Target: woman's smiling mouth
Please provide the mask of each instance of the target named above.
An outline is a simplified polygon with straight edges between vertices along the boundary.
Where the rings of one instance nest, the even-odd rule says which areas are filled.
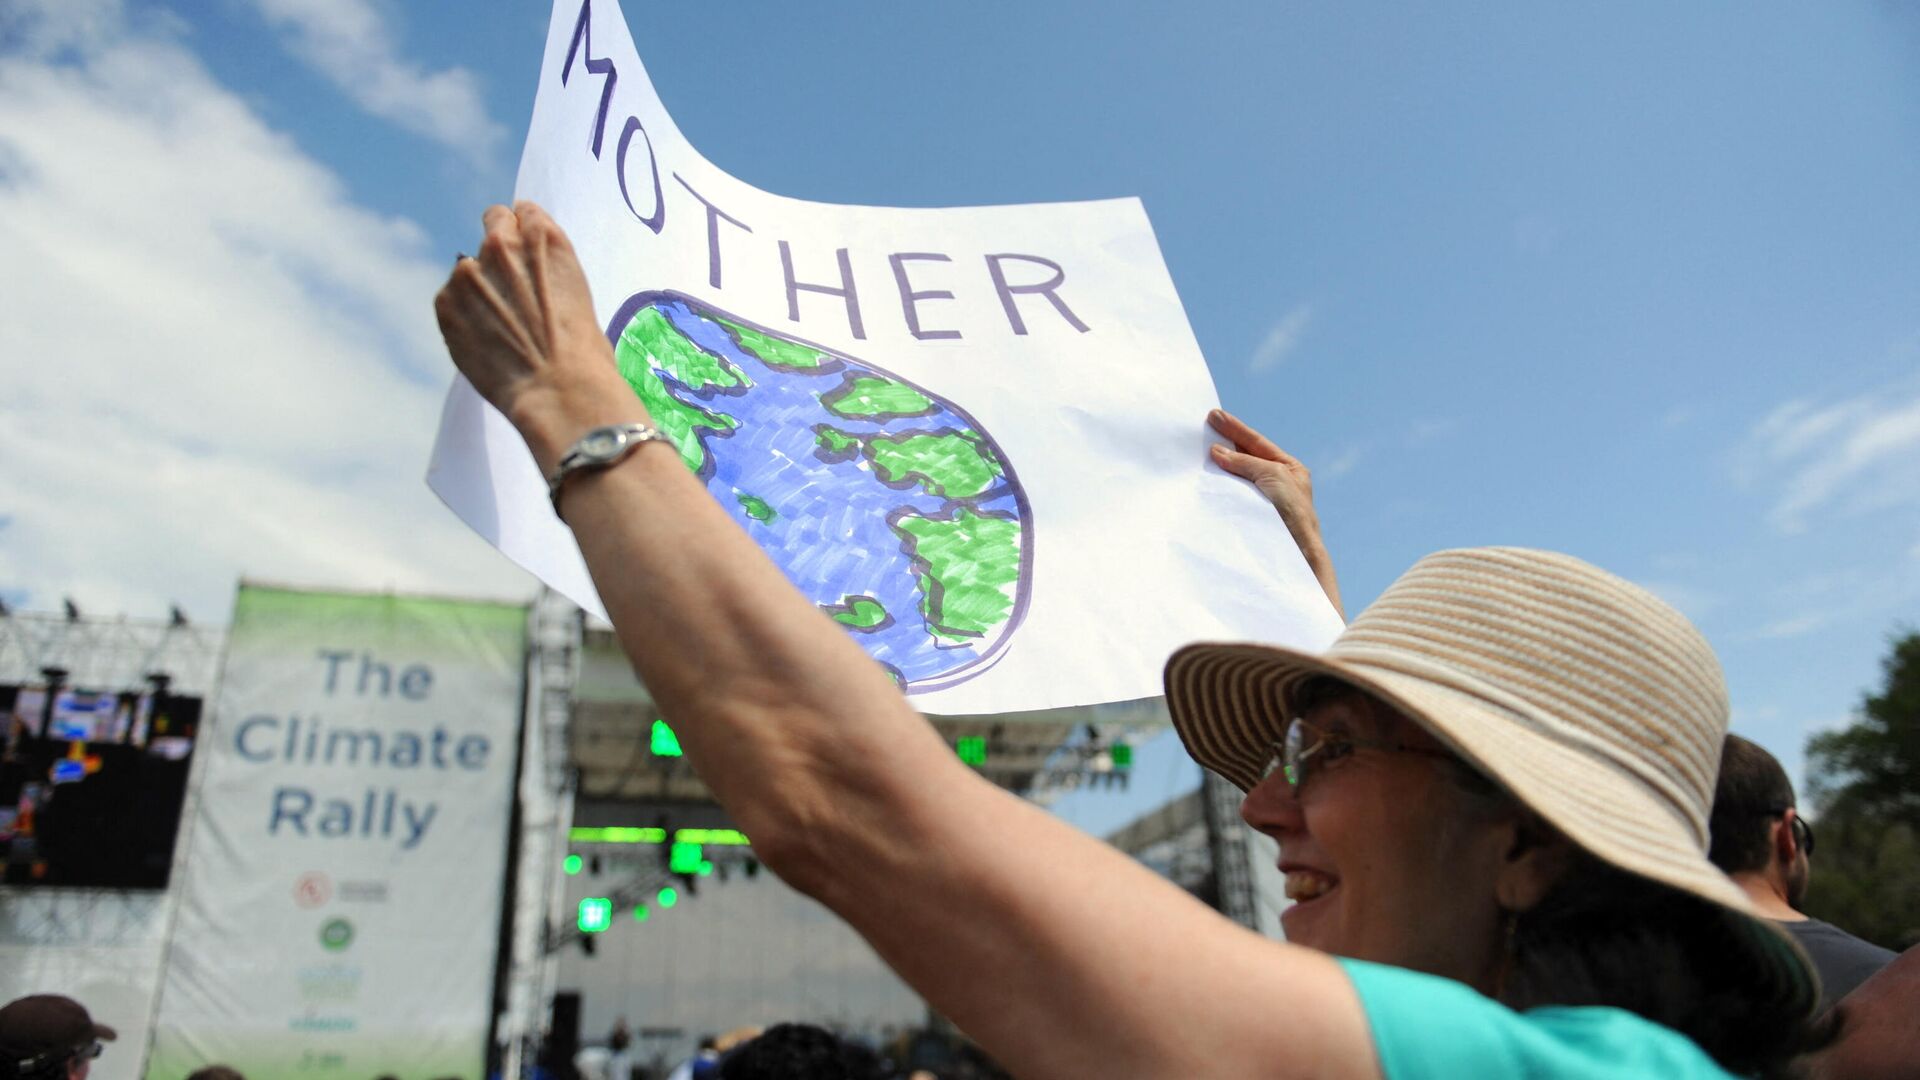
[[[1289,900],[1302,904],[1318,899],[1336,887],[1338,883],[1336,879],[1320,871],[1304,868],[1282,866],[1281,870],[1285,878],[1285,894]]]

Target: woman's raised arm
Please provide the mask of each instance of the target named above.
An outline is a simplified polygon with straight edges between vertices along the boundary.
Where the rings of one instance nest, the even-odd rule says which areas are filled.
[[[1243,931],[1126,857],[967,770],[844,630],[799,594],[666,447],[643,445],[617,466],[571,478],[560,502],[623,646],[703,779],[744,830],[769,868],[846,919],[917,990],[1022,1077],[1378,1076],[1362,1014],[1349,982],[1331,959]],[[460,260],[435,306],[457,367],[519,429],[544,474],[587,429],[650,418],[616,371],[569,241],[538,206],[489,208],[479,258]]]

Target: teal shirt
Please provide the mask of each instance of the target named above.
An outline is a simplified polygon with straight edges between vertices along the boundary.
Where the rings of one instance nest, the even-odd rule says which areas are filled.
[[[1419,1080],[1464,1077],[1486,1080],[1501,1078],[1565,1078],[1569,1080],[1621,1080],[1657,1077],[1667,1080],[1727,1080],[1731,1076],[1686,1037],[1624,1010],[1607,1007],[1542,1007],[1519,1013],[1455,981],[1385,965],[1342,959],[1341,963],[1361,999],[1385,1080]]]

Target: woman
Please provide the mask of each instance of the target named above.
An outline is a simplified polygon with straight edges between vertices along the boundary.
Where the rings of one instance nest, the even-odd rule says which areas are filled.
[[[1706,867],[1704,821],[1727,707],[1712,654],[1682,618],[1640,591],[1565,557],[1482,551],[1427,561],[1385,594],[1322,660],[1254,646],[1206,646],[1182,651],[1168,665],[1169,704],[1195,756],[1248,789],[1247,817],[1281,839],[1300,938],[1354,958],[1267,940],[1229,923],[1136,863],[978,777],[959,762],[866,655],[791,586],[667,449],[645,434],[587,433],[649,419],[615,371],[570,245],[550,216],[525,203],[488,209],[479,258],[461,258],[435,305],[455,364],[522,434],[574,533],[621,640],[696,768],[775,873],[844,917],[917,990],[1019,1077],[1310,1077],[1723,1075],[1687,1037],[1617,1009],[1507,1009],[1483,993],[1525,1006],[1609,1002],[1622,984],[1677,980],[1676,993],[1722,993],[1700,966],[1725,966],[1744,998],[1698,1017],[1672,1010],[1732,1066],[1761,1073],[1791,1050],[1814,991],[1804,956],[1745,912],[1743,896]],[[1676,971],[1638,967],[1622,978],[1609,967],[1653,914],[1685,919],[1689,939]],[[1597,950],[1579,928],[1596,919],[1607,929]],[[1293,725],[1286,695],[1297,687],[1305,724]],[[1616,893],[1634,918],[1614,919]]]

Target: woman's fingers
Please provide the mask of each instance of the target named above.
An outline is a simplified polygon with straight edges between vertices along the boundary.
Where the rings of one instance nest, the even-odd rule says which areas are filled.
[[[1222,409],[1215,409],[1208,416],[1209,425],[1218,433],[1232,441],[1239,452],[1286,464],[1296,464],[1295,459],[1269,439],[1238,418]]]
[[[1214,459],[1225,471],[1247,480],[1256,480],[1265,474],[1275,466],[1274,462],[1234,450],[1223,444],[1214,444],[1212,450]]]
[[[482,217],[483,230],[488,233],[494,232],[497,227],[508,221],[517,221],[515,212],[507,206],[499,204],[489,205],[483,212]]]

